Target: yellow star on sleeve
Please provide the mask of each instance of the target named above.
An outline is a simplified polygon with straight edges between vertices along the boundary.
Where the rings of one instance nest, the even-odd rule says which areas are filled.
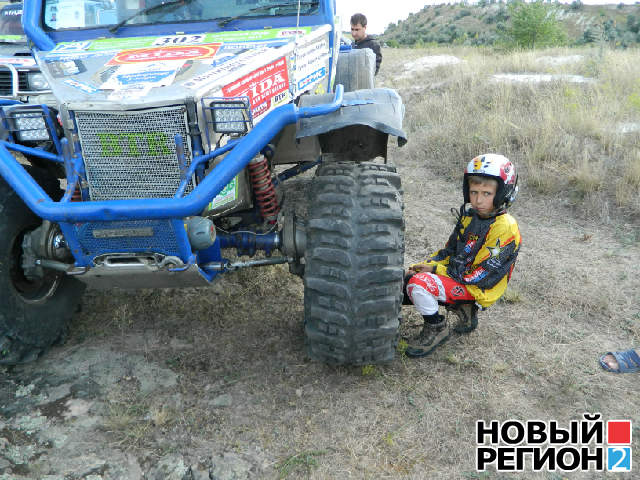
[[[499,258],[500,252],[501,254],[500,240],[498,239],[495,246],[493,247],[489,246],[485,247],[489,250],[490,254],[490,258]]]

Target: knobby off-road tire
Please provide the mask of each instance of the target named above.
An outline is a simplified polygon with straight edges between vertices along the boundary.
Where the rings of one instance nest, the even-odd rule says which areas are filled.
[[[84,287],[82,283],[63,274],[48,271],[43,279],[36,281],[30,281],[25,277],[21,266],[22,248],[22,240],[25,234],[39,226],[41,221],[22,201],[0,176],[0,364],[10,365],[28,362],[34,360],[45,350],[63,337],[66,331],[66,322],[76,310],[80,302]],[[54,199],[60,199],[61,193],[58,181],[47,176],[41,170],[32,168],[28,170],[48,194]]]
[[[321,166],[312,184],[307,227],[307,246],[305,257],[304,289],[305,331],[308,353],[312,359],[335,365],[357,365],[383,363],[392,361],[396,349],[402,293],[404,242],[404,229],[402,195],[399,176],[392,166],[369,163],[336,162]]]

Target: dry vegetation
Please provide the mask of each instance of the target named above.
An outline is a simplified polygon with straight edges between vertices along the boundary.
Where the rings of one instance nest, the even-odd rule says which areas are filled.
[[[400,354],[391,365],[356,368],[332,368],[309,361],[305,356],[302,329],[302,283],[281,266],[230,274],[214,289],[134,292],[89,292],[83,312],[75,317],[69,342],[36,365],[37,369],[97,345],[128,356],[141,355],[148,364],[171,369],[179,376],[176,386],[145,393],[135,375],[124,376],[106,393],[103,425],[98,427],[94,442],[132,453],[144,467],[168,455],[180,455],[187,464],[198,464],[214,455],[235,454],[255,465],[254,478],[373,479],[602,478],[602,474],[566,473],[502,475],[474,472],[475,420],[554,419],[565,425],[588,412],[601,412],[605,419],[631,419],[640,426],[636,401],[640,392],[637,374],[620,376],[604,373],[596,363],[601,352],[640,344],[639,222],[640,133],[620,134],[617,125],[623,122],[640,122],[640,67],[636,52],[585,51],[583,61],[558,68],[564,73],[581,74],[598,79],[594,84],[557,83],[525,86],[490,82],[490,73],[550,72],[536,61],[536,56],[576,54],[571,50],[502,55],[474,50],[386,50],[380,80],[402,92],[407,109],[406,122],[410,143],[390,151],[403,177],[406,206],[406,264],[421,258],[444,243],[454,223],[448,209],[460,205],[460,173],[467,160],[484,151],[499,151],[511,157],[520,168],[522,191],[512,211],[519,221],[525,243],[509,291],[502,301],[480,316],[480,328],[467,336],[455,336],[426,359],[410,360]],[[394,80],[405,61],[428,54],[457,54],[464,62]],[[405,306],[402,333],[409,336],[419,328],[418,315]],[[304,191],[306,178],[292,180],[292,198]],[[638,452],[640,433],[636,426],[634,448]]]
[[[470,49],[441,50],[436,53],[454,54],[464,61],[460,64],[424,71],[400,80],[386,79],[385,85],[403,90],[409,100],[406,125],[411,134],[410,155],[441,160],[433,165],[442,175],[457,176],[460,159],[469,158],[482,151],[501,151],[518,163],[527,182],[527,188],[543,195],[560,195],[563,200],[577,207],[576,212],[583,216],[595,216],[606,223],[610,216],[625,215],[631,218],[640,214],[640,197],[638,193],[639,147],[638,134],[622,134],[622,124],[640,121],[640,65],[637,51],[614,52],[596,48],[582,51],[569,50],[539,51],[506,54]],[[594,82],[570,83],[560,81],[540,84],[500,83],[491,80],[492,74],[529,73],[581,75]],[[429,54],[424,50],[392,51],[384,59],[396,66],[390,71],[402,71],[404,60]],[[539,61],[539,57],[577,55],[582,54],[582,60],[554,66],[551,62]]]

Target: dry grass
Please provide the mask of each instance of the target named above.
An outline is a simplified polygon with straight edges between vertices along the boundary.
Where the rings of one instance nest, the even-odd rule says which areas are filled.
[[[499,151],[509,156],[519,164],[529,187],[543,194],[563,193],[568,196],[581,216],[598,215],[601,220],[609,220],[602,214],[637,216],[640,191],[635,180],[637,176],[638,132],[622,134],[619,126],[624,123],[640,123],[640,66],[636,51],[603,51],[598,49],[534,51],[499,54],[495,52],[459,48],[431,50],[387,50],[381,77],[385,86],[398,88],[404,96],[407,107],[406,125],[412,140],[408,148],[410,157],[432,159],[439,174],[455,177],[462,162],[480,152]],[[569,83],[560,81],[536,84],[491,81],[493,73],[531,73],[587,75],[594,83]],[[455,55],[464,61],[460,64],[424,70],[401,78],[394,77],[409,59],[442,54]],[[540,57],[558,57],[582,55],[580,60],[558,65],[540,60]]]

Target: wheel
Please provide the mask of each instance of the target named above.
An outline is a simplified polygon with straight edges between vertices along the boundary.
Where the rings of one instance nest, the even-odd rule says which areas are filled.
[[[312,359],[335,365],[351,364],[356,365],[384,363],[393,360],[397,342],[402,295],[404,240],[404,229],[402,195],[399,176],[391,165],[369,163],[337,162],[320,166],[311,188],[307,229],[307,246],[305,254],[304,291],[305,332],[308,354]]]
[[[61,273],[48,271],[42,279],[31,281],[25,277],[21,266],[22,252],[22,241],[26,233],[38,227],[42,222],[22,201],[0,176],[0,290],[2,294],[0,305],[0,363],[9,365],[29,362],[36,359],[41,353],[64,336],[67,321],[77,309],[85,286],[80,282]],[[61,193],[57,180],[47,177],[42,171],[32,168],[30,172],[42,187],[48,193],[55,199],[60,199]]]
[[[336,69],[336,73],[335,84],[343,84],[345,92],[349,92],[364,89],[370,89],[374,88],[374,80],[376,57],[371,49],[353,49],[339,53]]]

